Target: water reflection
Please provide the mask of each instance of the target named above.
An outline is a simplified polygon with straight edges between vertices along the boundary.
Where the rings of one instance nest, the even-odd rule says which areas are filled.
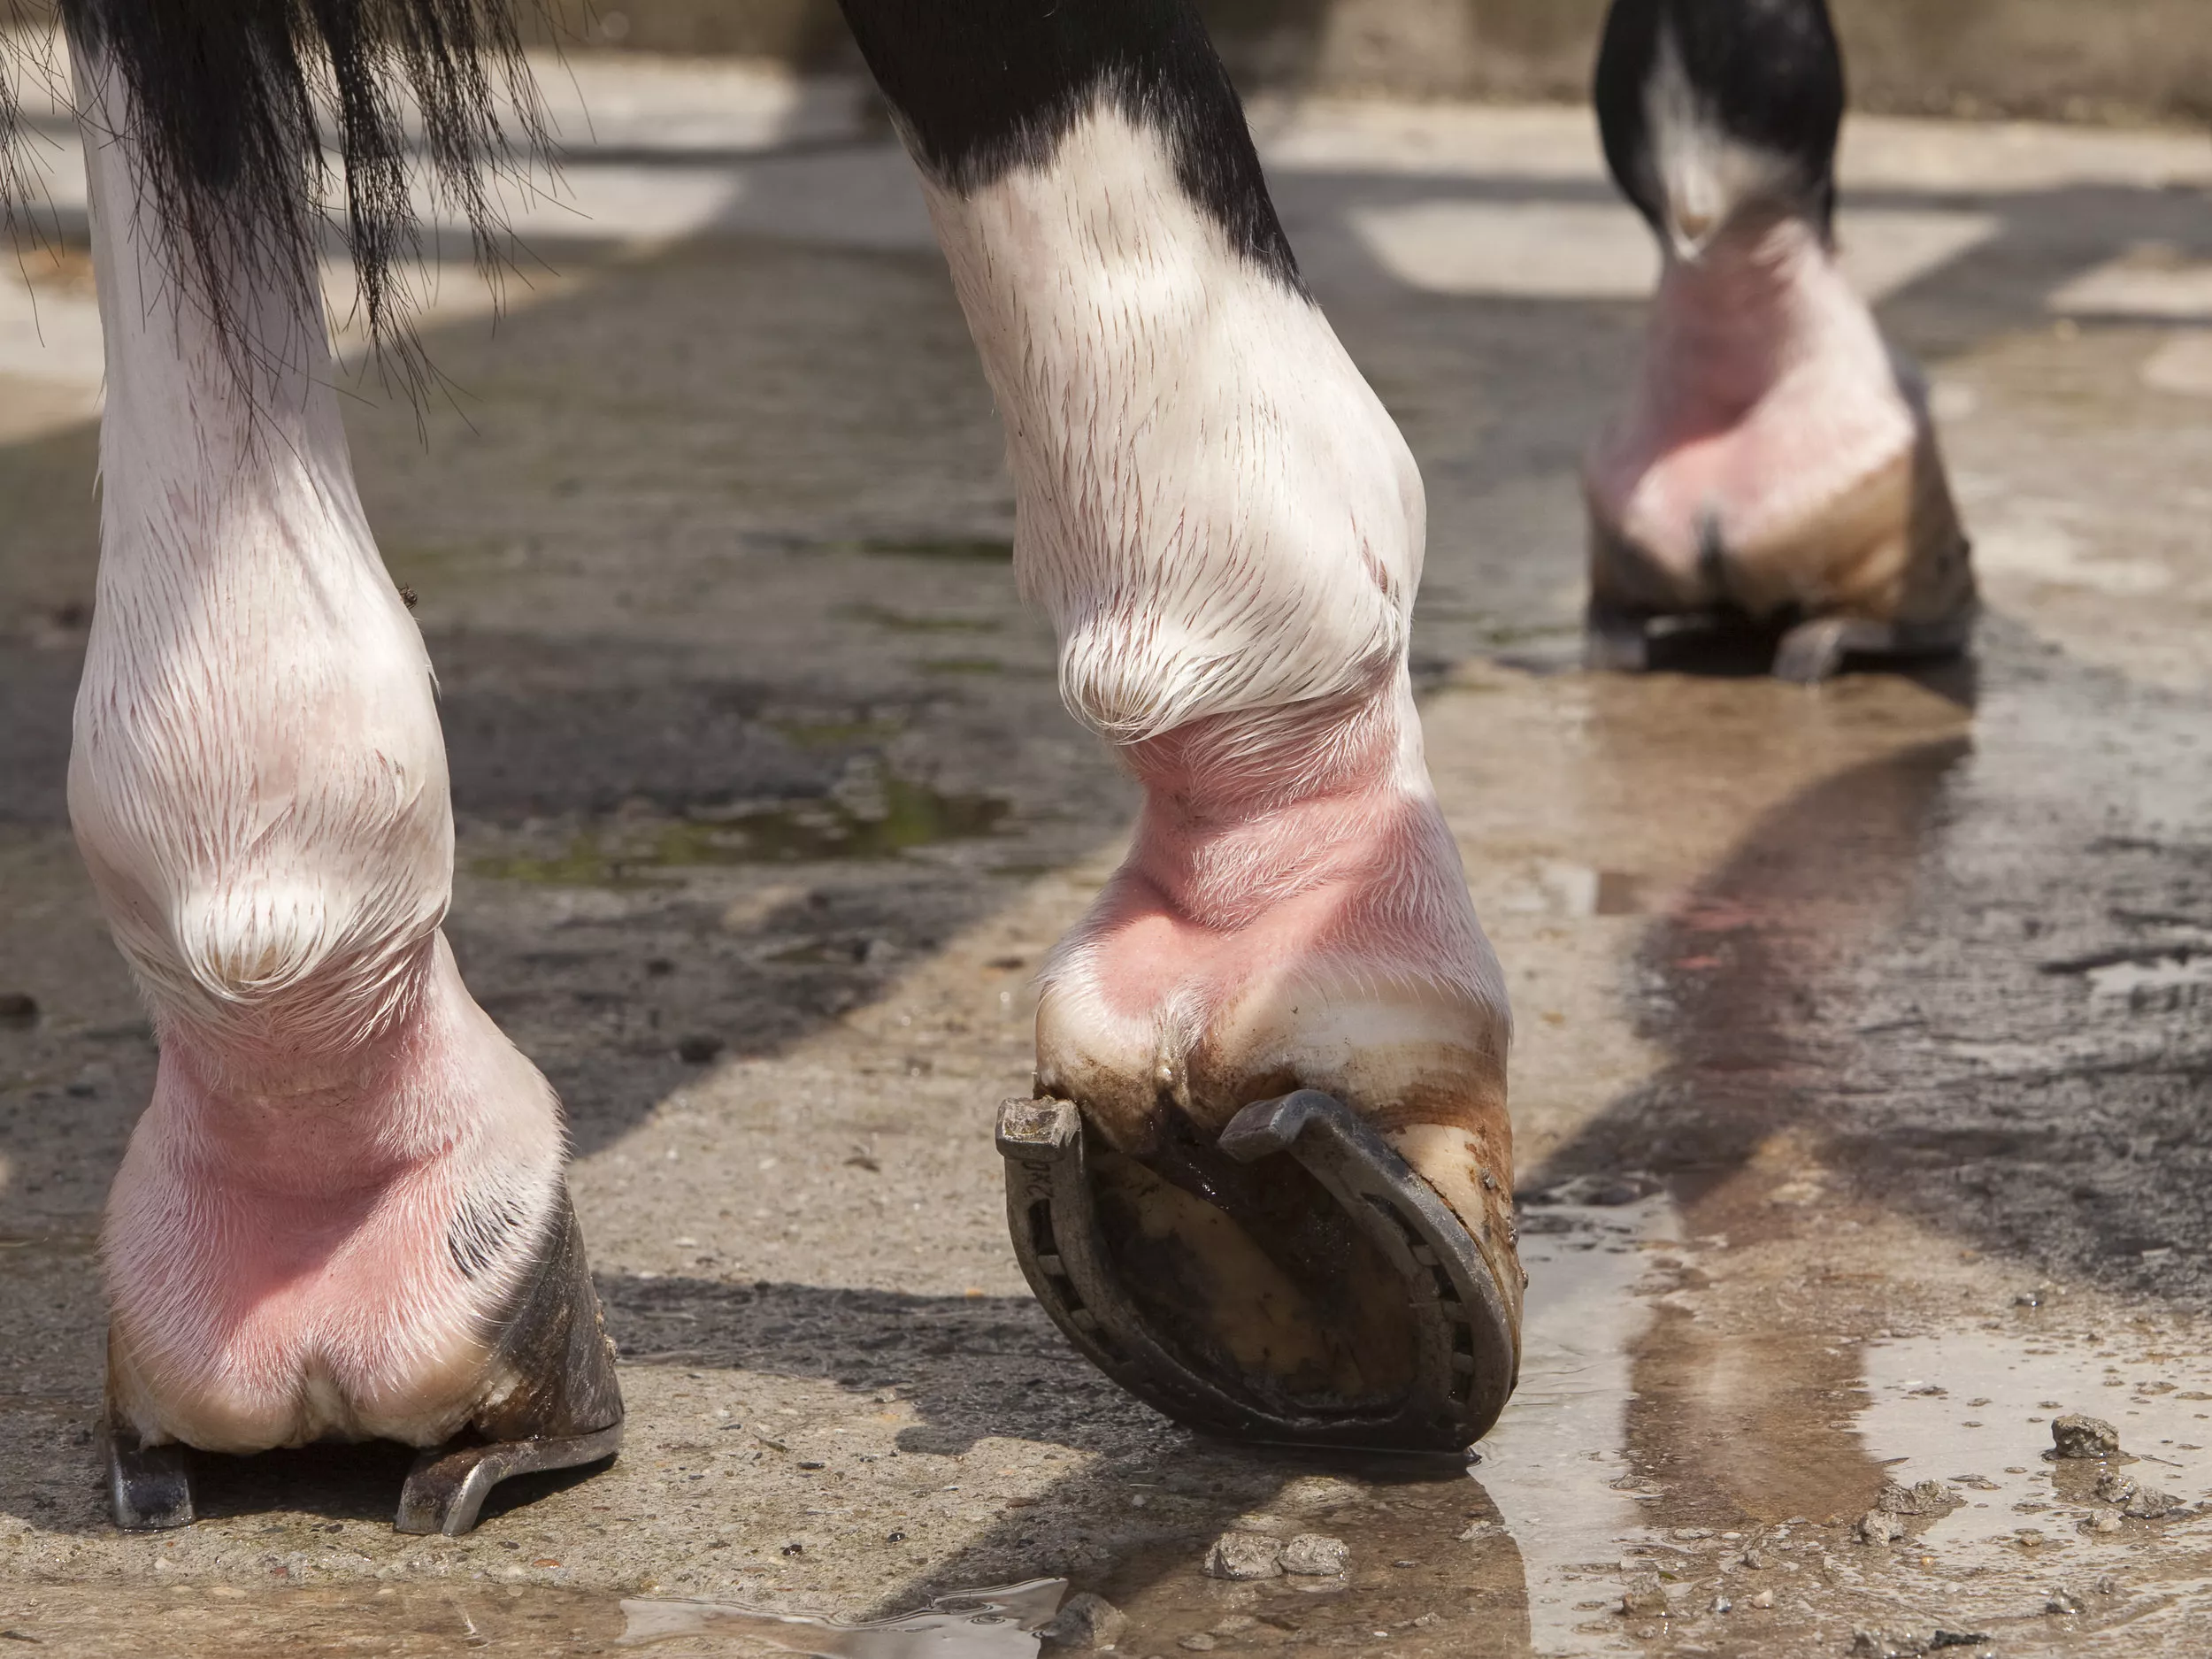
[[[1055,1578],[937,1597],[922,1612],[855,1624],[726,1603],[630,1599],[620,1604],[627,1624],[618,1647],[656,1646],[694,1635],[733,1640],[817,1659],[1029,1659],[1039,1651],[1038,1632],[1058,1609],[1067,1586]],[[719,1650],[724,1641],[716,1639],[707,1648],[687,1647],[693,1652]]]

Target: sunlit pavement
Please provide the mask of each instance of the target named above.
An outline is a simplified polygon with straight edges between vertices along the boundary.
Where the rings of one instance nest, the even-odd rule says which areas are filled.
[[[557,186],[509,192],[522,253],[496,316],[455,243],[426,272],[422,339],[445,380],[417,412],[365,377],[349,411],[366,500],[396,580],[413,587],[441,679],[461,831],[453,941],[479,997],[557,1083],[572,1115],[576,1195],[625,1362],[632,1438],[611,1471],[540,1489],[461,1540],[398,1539],[388,1527],[403,1456],[315,1451],[207,1474],[204,1521],[181,1534],[123,1538],[107,1529],[94,1441],[102,1323],[92,1247],[103,1192],[151,1077],[152,1041],[69,846],[61,784],[91,575],[99,348],[72,139],[46,119],[54,245],[0,287],[0,983],[38,1011],[0,1029],[0,1627],[57,1654],[590,1653],[687,1619],[618,1603],[712,1601],[860,1620],[975,1586],[1063,1578],[1130,1614],[1118,1652],[1843,1654],[1979,1632],[2008,1654],[2198,1652],[2212,1647],[2212,1512],[2113,1523],[2078,1466],[2047,1462],[2050,1417],[2085,1410],[2117,1425],[2137,1481],[2197,1505],[2212,1497],[2212,1147],[2206,1133],[2212,907],[2212,148],[2200,136],[1863,121],[1849,135],[1841,234],[1893,337],[1927,365],[1991,611],[1972,666],[1917,680],[1857,676],[1817,693],[1739,678],[1591,679],[1575,672],[1579,449],[1624,380],[1651,253],[1604,183],[1583,111],[1369,106],[1255,109],[1284,218],[1315,289],[1421,457],[1432,525],[1417,651],[1432,766],[1517,1000],[1515,1094],[1532,1324],[1521,1393],[1471,1471],[1310,1462],[1193,1440],[1094,1378],[1033,1308],[1004,1241],[992,1110],[1027,1083],[1030,972],[1112,864],[1132,795],[1057,706],[1048,638],[1010,591],[1010,499],[994,416],[904,164],[853,86],[584,60],[549,82],[574,154]],[[1232,1525],[1345,1539],[1348,1577],[1230,1585],[1198,1574],[1207,1543]],[[643,1651],[891,1653],[869,1636],[697,1618]],[[1894,1540],[1861,1541],[1885,1482],[1944,1484]],[[1018,1618],[968,1632],[976,1655],[1025,1652]]]

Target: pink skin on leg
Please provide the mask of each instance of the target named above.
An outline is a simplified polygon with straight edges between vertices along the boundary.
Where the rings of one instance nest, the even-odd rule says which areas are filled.
[[[1517,1297],[1517,1272],[1505,1271],[1510,1231],[1510,1133],[1504,1110],[1509,1019],[1500,972],[1472,910],[1455,847],[1428,786],[1409,691],[1402,675],[1378,695],[1200,721],[1125,751],[1147,795],[1129,857],[1048,966],[1038,1026],[1040,1087],[1083,1102],[1115,1144],[1141,1152],[1167,1103],[1215,1133],[1244,1104],[1304,1086],[1336,1094],[1381,1127],[1488,1248],[1497,1247],[1499,1279]]]
[[[549,1089],[468,996],[441,936],[419,951],[419,984],[392,1028],[342,1056],[216,1051],[183,1027],[166,1026],[158,1078],[111,1192],[104,1248],[115,1310],[119,1402],[134,1422],[207,1449],[244,1452],[312,1439],[383,1437],[426,1445],[448,1437],[486,1393],[483,1311],[512,1288],[551,1207],[564,1150]],[[457,1254],[457,1214],[512,1217],[472,1277]]]
[[[1887,350],[1873,319],[1815,227],[1799,217],[1755,214],[1722,234],[1693,262],[1669,252],[1629,403],[1595,445],[1586,469],[1598,597],[1665,615],[1730,603],[1757,616],[1786,607],[1918,621],[1951,614],[1970,592],[1956,525],[1918,377]],[[1716,547],[1724,557],[1717,579],[1709,557]]]

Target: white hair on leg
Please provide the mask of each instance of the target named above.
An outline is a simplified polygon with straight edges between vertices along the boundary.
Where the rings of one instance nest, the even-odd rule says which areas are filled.
[[[1239,253],[1219,224],[1178,187],[1164,136],[1101,98],[1042,166],[1018,167],[962,196],[926,180],[933,218],[1005,422],[1018,493],[1017,572],[1025,594],[1048,611],[1061,636],[1063,694],[1076,716],[1114,743],[1131,744],[1203,718],[1375,690],[1402,657],[1425,530],[1418,472],[1394,426],[1312,302]]]
[[[1509,1020],[1502,978],[1476,918],[1426,772],[1405,660],[1426,526],[1423,487],[1404,441],[1309,296],[1282,273],[1238,250],[1220,220],[1179,185],[1167,138],[1102,94],[1049,152],[961,193],[926,178],[932,215],[1005,423],[1017,492],[1017,576],[1060,634],[1062,695],[1078,718],[1120,749],[1148,788],[1131,859],[1048,964],[1039,1073],[1128,1127],[1158,1092],[1189,1098],[1194,1065],[1245,1075],[1286,1069],[1357,1100],[1388,1099],[1448,1049],[1502,1068]],[[1164,929],[1157,984],[1147,994],[1132,930]]]
[[[107,350],[100,579],[70,762],[71,818],[116,938],[152,1006],[162,1049],[158,1077],[111,1193],[103,1246],[114,1316],[114,1399],[142,1439],[245,1452],[331,1435],[442,1440],[485,1395],[485,1325],[520,1283],[557,1203],[563,1136],[550,1089],[468,996],[438,929],[450,896],[454,844],[445,758],[424,641],[379,558],[353,484],[318,293],[260,261],[242,264],[219,308],[197,303],[146,181],[131,92],[111,64],[73,43],[90,176],[94,251]],[[451,1241],[456,1217],[503,1220],[497,1241],[466,1233],[466,1260]]]

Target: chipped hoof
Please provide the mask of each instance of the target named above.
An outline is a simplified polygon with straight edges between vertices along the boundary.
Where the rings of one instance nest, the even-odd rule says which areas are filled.
[[[1001,1110],[997,1144],[1006,1160],[1010,1225],[1018,1256],[1033,1292],[1068,1339],[1108,1376],[1168,1416],[1197,1429],[1259,1442],[1456,1455],[1491,1428],[1515,1386],[1519,1358],[1517,1310],[1467,1226],[1379,1132],[1332,1094],[1302,1090],[1243,1108],[1210,1148],[1183,1147],[1148,1179],[1182,1188],[1164,1207],[1117,1187],[1112,1203],[1101,1203],[1102,1166],[1137,1162],[1093,1145],[1079,1107],[1057,1099],[1010,1100]],[[1188,1252],[1190,1237],[1160,1217],[1196,1193],[1239,1228],[1279,1219],[1283,1191],[1334,1214],[1303,1217],[1305,1248],[1278,1248],[1276,1263],[1295,1278],[1328,1260],[1371,1263],[1402,1290],[1402,1323],[1379,1327],[1375,1346],[1394,1351],[1358,1388],[1286,1376],[1206,1323],[1205,1310],[1171,1307],[1179,1288],[1210,1285],[1208,1263],[1179,1273],[1160,1256],[1163,1239]],[[1272,1198],[1238,1170],[1277,1179]],[[1348,1280],[1356,1294],[1374,1282]]]
[[[493,1486],[517,1475],[577,1467],[613,1457],[620,1447],[624,1412],[611,1343],[589,1273],[580,1229],[564,1185],[557,1196],[550,1249],[509,1306],[484,1366],[484,1401],[453,1439],[419,1455],[403,1489],[395,1526],[402,1533],[462,1534],[472,1528]],[[186,1525],[195,1518],[191,1461],[196,1455],[177,1443],[147,1446],[114,1409],[111,1368],[108,1463],[112,1514],[118,1528],[139,1532]]]

